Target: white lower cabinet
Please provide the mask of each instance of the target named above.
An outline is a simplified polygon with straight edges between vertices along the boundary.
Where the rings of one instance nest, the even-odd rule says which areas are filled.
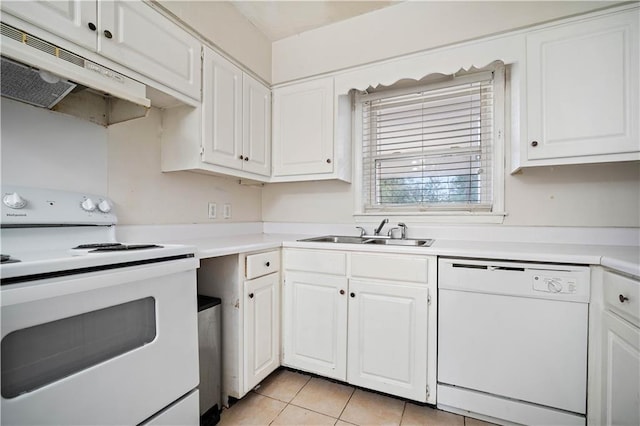
[[[640,329],[609,312],[605,312],[603,316],[603,345],[602,374],[602,415],[603,424],[612,425],[640,425]]]
[[[198,271],[198,293],[221,298],[222,346],[222,404],[227,407],[229,397],[242,398],[280,365],[280,315],[280,250],[271,250],[246,254],[237,254],[201,259],[201,265]]]
[[[435,393],[428,390],[435,389],[436,349],[435,257],[410,255],[357,253],[323,250],[285,249],[283,254],[284,282],[283,341],[285,365],[367,388],[422,402],[435,403]],[[331,265],[324,269],[318,265]]]
[[[343,277],[314,273],[290,272],[285,275],[284,296],[284,322],[283,327],[284,353],[283,362],[287,365],[339,380],[346,380],[347,315],[347,297],[346,292],[348,285],[347,279]]]
[[[244,282],[244,298],[245,302],[244,317],[244,380],[245,384],[244,389],[252,389],[263,380],[280,365],[279,355],[280,339],[280,307],[279,274],[271,272],[271,274]]]
[[[600,267],[593,267],[592,272],[592,294],[590,308],[588,411],[588,424],[593,426],[606,425],[640,425],[640,280],[610,271]]]
[[[395,283],[374,283],[366,281],[351,280],[349,284],[348,359],[348,372],[347,379],[349,383],[419,401],[426,401],[427,369],[428,288],[424,287],[399,285]]]

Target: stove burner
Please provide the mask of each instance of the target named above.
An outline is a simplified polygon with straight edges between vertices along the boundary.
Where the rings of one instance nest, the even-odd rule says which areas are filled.
[[[103,252],[125,251],[134,250],[146,249],[155,248],[162,248],[163,246],[152,244],[146,244],[128,245],[118,244],[120,245],[115,245],[104,247],[98,248],[90,251],[90,253]]]
[[[120,243],[94,243],[90,244],[82,244],[75,247],[72,249],[91,249],[104,248],[109,247],[122,246],[122,244]]]
[[[0,263],[4,264],[9,263],[15,263],[20,262],[20,260],[12,258],[10,257],[12,256],[8,255],[0,254]]]

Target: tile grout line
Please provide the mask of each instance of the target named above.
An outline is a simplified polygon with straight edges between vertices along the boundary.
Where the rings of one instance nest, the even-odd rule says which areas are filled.
[[[304,384],[288,402],[277,400],[279,399],[268,397],[270,396],[259,394],[270,399],[285,403],[285,405],[282,409],[269,424],[270,426],[277,418],[289,405],[293,405],[290,401],[292,401],[299,393],[309,382],[311,378],[312,377],[308,376],[307,375],[308,379]]]
[[[357,390],[356,388],[353,388],[353,390],[351,394],[348,399],[343,408],[338,416],[338,420],[342,420],[341,417],[349,403],[353,397],[353,396]]]
[[[403,421],[404,415],[406,411],[407,407],[407,403],[408,402],[404,401],[404,404],[402,413],[400,419],[399,426],[401,426]]]
[[[313,378],[312,376],[307,376],[308,378],[307,382],[301,387],[288,404],[288,405],[292,405],[296,407],[310,411],[324,416],[336,419],[336,422],[334,422],[334,426],[340,420],[340,416],[346,407],[351,397],[355,392],[355,388],[353,388],[353,391],[350,396],[342,410],[339,414],[337,418],[332,416],[327,415],[326,413],[322,413],[309,408],[300,406],[293,403],[293,401],[298,394],[310,383]]]

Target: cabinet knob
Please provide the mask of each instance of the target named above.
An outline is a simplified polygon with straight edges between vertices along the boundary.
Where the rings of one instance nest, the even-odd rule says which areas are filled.
[[[243,154],[242,156],[241,154],[239,157],[240,160],[243,160],[244,158]]]
[[[326,159],[326,163],[329,164],[332,162],[331,159]]]
[[[250,293],[249,296],[249,298],[252,298],[250,299],[254,298],[254,293]]]
[[[113,35],[112,34],[109,30],[104,30],[104,36],[109,39],[112,39]]]
[[[249,157],[245,157],[244,160],[245,161],[249,161]]]
[[[88,23],[88,27],[91,31],[95,31],[97,28],[95,24],[91,22]]]
[[[350,293],[350,297],[355,298],[355,294],[356,293],[352,292]]]
[[[619,298],[620,303],[624,303],[624,302],[629,300],[630,299],[622,294],[620,294],[618,298]]]
[[[344,295],[345,293],[345,291],[341,289],[340,292],[339,290],[340,295]]]
[[[538,141],[532,141],[531,144],[532,147],[537,147],[538,145]]]
[[[265,265],[266,267],[270,267],[270,262],[266,262]]]

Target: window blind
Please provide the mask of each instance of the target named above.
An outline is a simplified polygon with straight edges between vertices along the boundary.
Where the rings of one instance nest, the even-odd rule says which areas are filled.
[[[366,211],[410,211],[449,210],[488,211],[492,209],[493,195],[492,189],[494,116],[494,84],[493,72],[485,71],[411,89],[360,95],[358,101],[362,109],[362,138],[364,207]]]

